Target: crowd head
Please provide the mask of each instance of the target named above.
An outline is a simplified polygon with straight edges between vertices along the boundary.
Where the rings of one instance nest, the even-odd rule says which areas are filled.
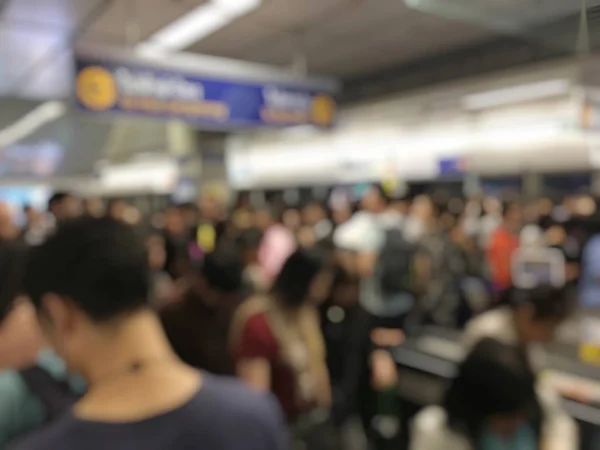
[[[302,306],[306,304],[311,304],[315,305],[323,301],[327,295],[333,278],[333,271],[327,266],[326,261],[323,255],[317,253],[304,250],[297,250],[287,259],[275,281],[272,289],[275,299],[283,306],[287,308],[294,309]]]
[[[513,288],[507,294],[509,303],[515,312],[515,323],[521,340],[526,343],[537,342],[547,342],[552,340],[558,327],[573,313],[577,305],[576,293],[572,287],[554,287],[550,285],[543,285],[528,289]]]
[[[64,224],[44,243],[31,251],[24,281],[25,291],[38,311],[41,327],[52,346],[76,372],[83,370],[82,364],[99,335],[128,315],[149,307],[149,286],[147,254],[138,234],[126,224],[109,218],[99,219],[85,217]]]
[[[537,402],[535,391],[535,378],[530,369],[525,355],[519,348],[501,343],[492,339],[484,339],[476,345],[459,368],[458,372],[449,389],[443,404],[449,418],[449,425],[459,433],[466,435],[473,444],[478,446],[488,430],[501,436],[512,436],[520,426],[532,423],[528,415],[534,415],[533,422],[535,433],[539,433],[539,411],[536,415]]]

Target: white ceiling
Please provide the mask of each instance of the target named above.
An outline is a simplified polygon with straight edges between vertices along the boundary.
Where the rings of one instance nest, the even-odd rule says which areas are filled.
[[[191,51],[282,66],[291,65],[294,54],[304,54],[309,72],[346,77],[364,74],[415,59],[438,54],[453,48],[464,46],[491,37],[489,32],[475,26],[456,23],[407,8],[402,0],[264,0],[263,5],[255,12],[238,20],[193,46]],[[124,46],[133,45],[200,4],[203,0],[0,0],[0,95],[40,99],[67,97],[72,85],[72,45],[77,42]]]

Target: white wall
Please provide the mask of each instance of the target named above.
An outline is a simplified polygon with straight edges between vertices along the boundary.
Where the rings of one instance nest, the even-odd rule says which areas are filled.
[[[305,129],[255,133],[234,138],[228,146],[228,165],[230,181],[234,187],[240,188],[357,181],[395,176],[407,180],[436,178],[440,158],[467,156],[475,160],[477,169],[487,171],[485,155],[494,155],[490,170],[501,162],[504,155],[515,161],[515,155],[520,155],[518,164],[503,163],[507,170],[516,170],[534,162],[545,151],[568,153],[559,143],[566,143],[571,150],[577,148],[580,156],[584,153],[585,141],[580,122],[582,104],[578,86],[580,68],[576,63],[564,62],[532,67],[525,70],[506,72],[475,80],[465,80],[414,93],[357,105],[340,113],[338,126],[329,132]],[[505,97],[516,98],[515,86],[524,86],[519,92],[529,100],[523,103],[502,104]],[[464,109],[474,94],[477,99],[485,99],[489,106],[483,109]],[[545,167],[550,166],[561,158],[545,160]],[[531,149],[530,159],[522,155]]]

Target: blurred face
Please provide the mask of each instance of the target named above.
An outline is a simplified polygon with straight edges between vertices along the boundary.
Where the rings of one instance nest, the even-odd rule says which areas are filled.
[[[18,231],[15,225],[11,208],[6,204],[0,202],[0,239],[11,239],[17,236]]]
[[[344,207],[346,208],[340,208],[333,211],[333,220],[336,225],[340,225],[340,224],[344,223],[350,219],[352,215],[352,213],[349,207]]]
[[[552,341],[555,335],[557,330],[561,323],[561,321],[554,319],[539,319],[532,321],[528,335],[530,342],[539,342],[543,343]]]
[[[28,225],[31,225],[39,222],[42,218],[42,216],[40,212],[32,208],[28,208],[26,212],[26,218]]]
[[[258,247],[247,247],[242,250],[242,254],[241,255],[244,265],[247,266],[257,263],[258,259],[258,255],[259,251]]]
[[[410,215],[422,221],[429,221],[433,216],[433,207],[431,201],[428,197],[422,196],[424,197],[417,197],[414,201],[411,207],[410,211]]]
[[[40,351],[44,348],[45,344],[37,322],[35,309],[26,298],[22,297],[17,299],[3,311],[4,317],[1,317],[0,328],[0,339],[3,345],[3,350],[0,360],[0,369],[16,369],[29,367],[35,363]]]
[[[104,205],[101,199],[92,198],[85,201],[85,209],[87,214],[93,217],[101,217],[104,213]]]
[[[585,217],[590,216],[594,214],[596,210],[596,204],[593,198],[589,196],[584,196],[577,200],[576,209],[577,214]]]
[[[488,197],[484,200],[483,205],[483,207],[485,214],[499,214],[501,211],[501,204],[496,197]]]
[[[561,320],[553,318],[535,318],[534,313],[532,308],[528,306],[524,306],[516,310],[516,321],[518,333],[521,337],[521,340],[526,343],[543,343],[552,341],[558,328],[561,324]]]
[[[305,248],[309,248],[313,247],[316,243],[316,237],[314,232],[312,228],[305,226],[300,229],[297,236],[300,247]]]
[[[520,412],[516,412],[514,413],[495,415],[489,418],[487,425],[493,432],[500,436],[508,438],[514,435],[522,424],[526,422],[526,417],[524,413]]]
[[[552,212],[554,206],[552,201],[547,198],[545,198],[540,200],[539,204],[539,208],[538,208],[541,215],[545,216],[549,216]]]
[[[465,231],[465,227],[463,222],[459,222],[452,227],[450,236],[453,242],[459,245],[465,245],[467,240],[467,235]]]
[[[165,229],[168,233],[173,234],[179,234],[183,232],[185,228],[185,223],[180,210],[176,209],[172,209],[167,211],[165,215]]]
[[[331,290],[334,274],[329,270],[324,270],[317,275],[313,280],[310,287],[309,292],[310,302],[313,304],[318,305],[322,303],[329,295]]]
[[[119,201],[111,204],[110,207],[109,214],[112,219],[117,220],[123,220],[127,209],[127,204],[123,202]]]
[[[452,214],[448,213],[445,213],[441,215],[440,220],[440,224],[441,228],[447,232],[451,231],[455,226],[456,222],[456,220]]]
[[[207,219],[215,221],[220,218],[220,207],[219,203],[215,197],[207,195],[202,197],[199,202],[199,208],[203,217]]]
[[[299,212],[295,209],[289,209],[284,212],[283,217],[283,222],[285,226],[292,230],[296,229],[300,226],[301,222],[301,216]]]
[[[325,217],[325,214],[322,208],[317,204],[311,204],[306,207],[303,211],[302,218],[303,223],[307,225],[315,225]]]
[[[262,211],[257,211],[255,215],[255,221],[256,225],[260,230],[264,231],[271,226],[272,222],[272,218],[269,212],[264,210],[260,210]]]
[[[166,257],[164,241],[163,239],[157,236],[151,237],[148,242],[148,251],[149,265],[151,269],[155,270],[159,270],[163,268],[165,264]]]
[[[505,224],[508,229],[513,232],[518,232],[522,226],[522,222],[523,218],[521,208],[515,206],[511,206],[509,210],[505,214]]]
[[[389,206],[392,210],[404,215],[408,214],[409,210],[409,207],[407,202],[403,201],[395,201]]]
[[[80,199],[76,197],[72,196],[68,196],[62,201],[60,206],[61,214],[61,220],[66,220],[73,219],[77,217],[81,214],[82,207]]]
[[[374,187],[370,187],[366,192],[364,196],[361,201],[361,209],[372,212],[378,212],[384,207],[381,196],[378,190]]]
[[[71,372],[83,374],[83,363],[86,353],[89,353],[89,344],[96,337],[94,328],[90,320],[67,299],[55,294],[45,294],[42,298],[42,304],[41,309],[38,313],[38,322],[45,339],[52,348],[66,363]]]
[[[355,253],[347,250],[337,249],[334,254],[334,261],[346,272],[351,275],[355,275],[358,273],[357,266],[357,257]]]
[[[254,219],[253,214],[249,211],[243,210],[239,210],[233,214],[233,223],[235,227],[239,230],[244,230],[249,228],[253,225]]]

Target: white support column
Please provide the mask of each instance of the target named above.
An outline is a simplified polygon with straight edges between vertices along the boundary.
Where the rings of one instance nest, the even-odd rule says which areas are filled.
[[[529,172],[524,174],[523,175],[522,190],[523,196],[526,200],[535,199],[542,195],[543,187],[543,178],[542,174]]]
[[[202,157],[196,131],[184,122],[178,121],[170,121],[167,126],[167,137],[169,152],[179,163],[179,182],[175,193],[176,201],[182,202],[195,201],[201,188],[202,178]]]
[[[591,194],[595,196],[600,196],[600,170],[596,170],[592,173],[591,188],[590,186]]]

